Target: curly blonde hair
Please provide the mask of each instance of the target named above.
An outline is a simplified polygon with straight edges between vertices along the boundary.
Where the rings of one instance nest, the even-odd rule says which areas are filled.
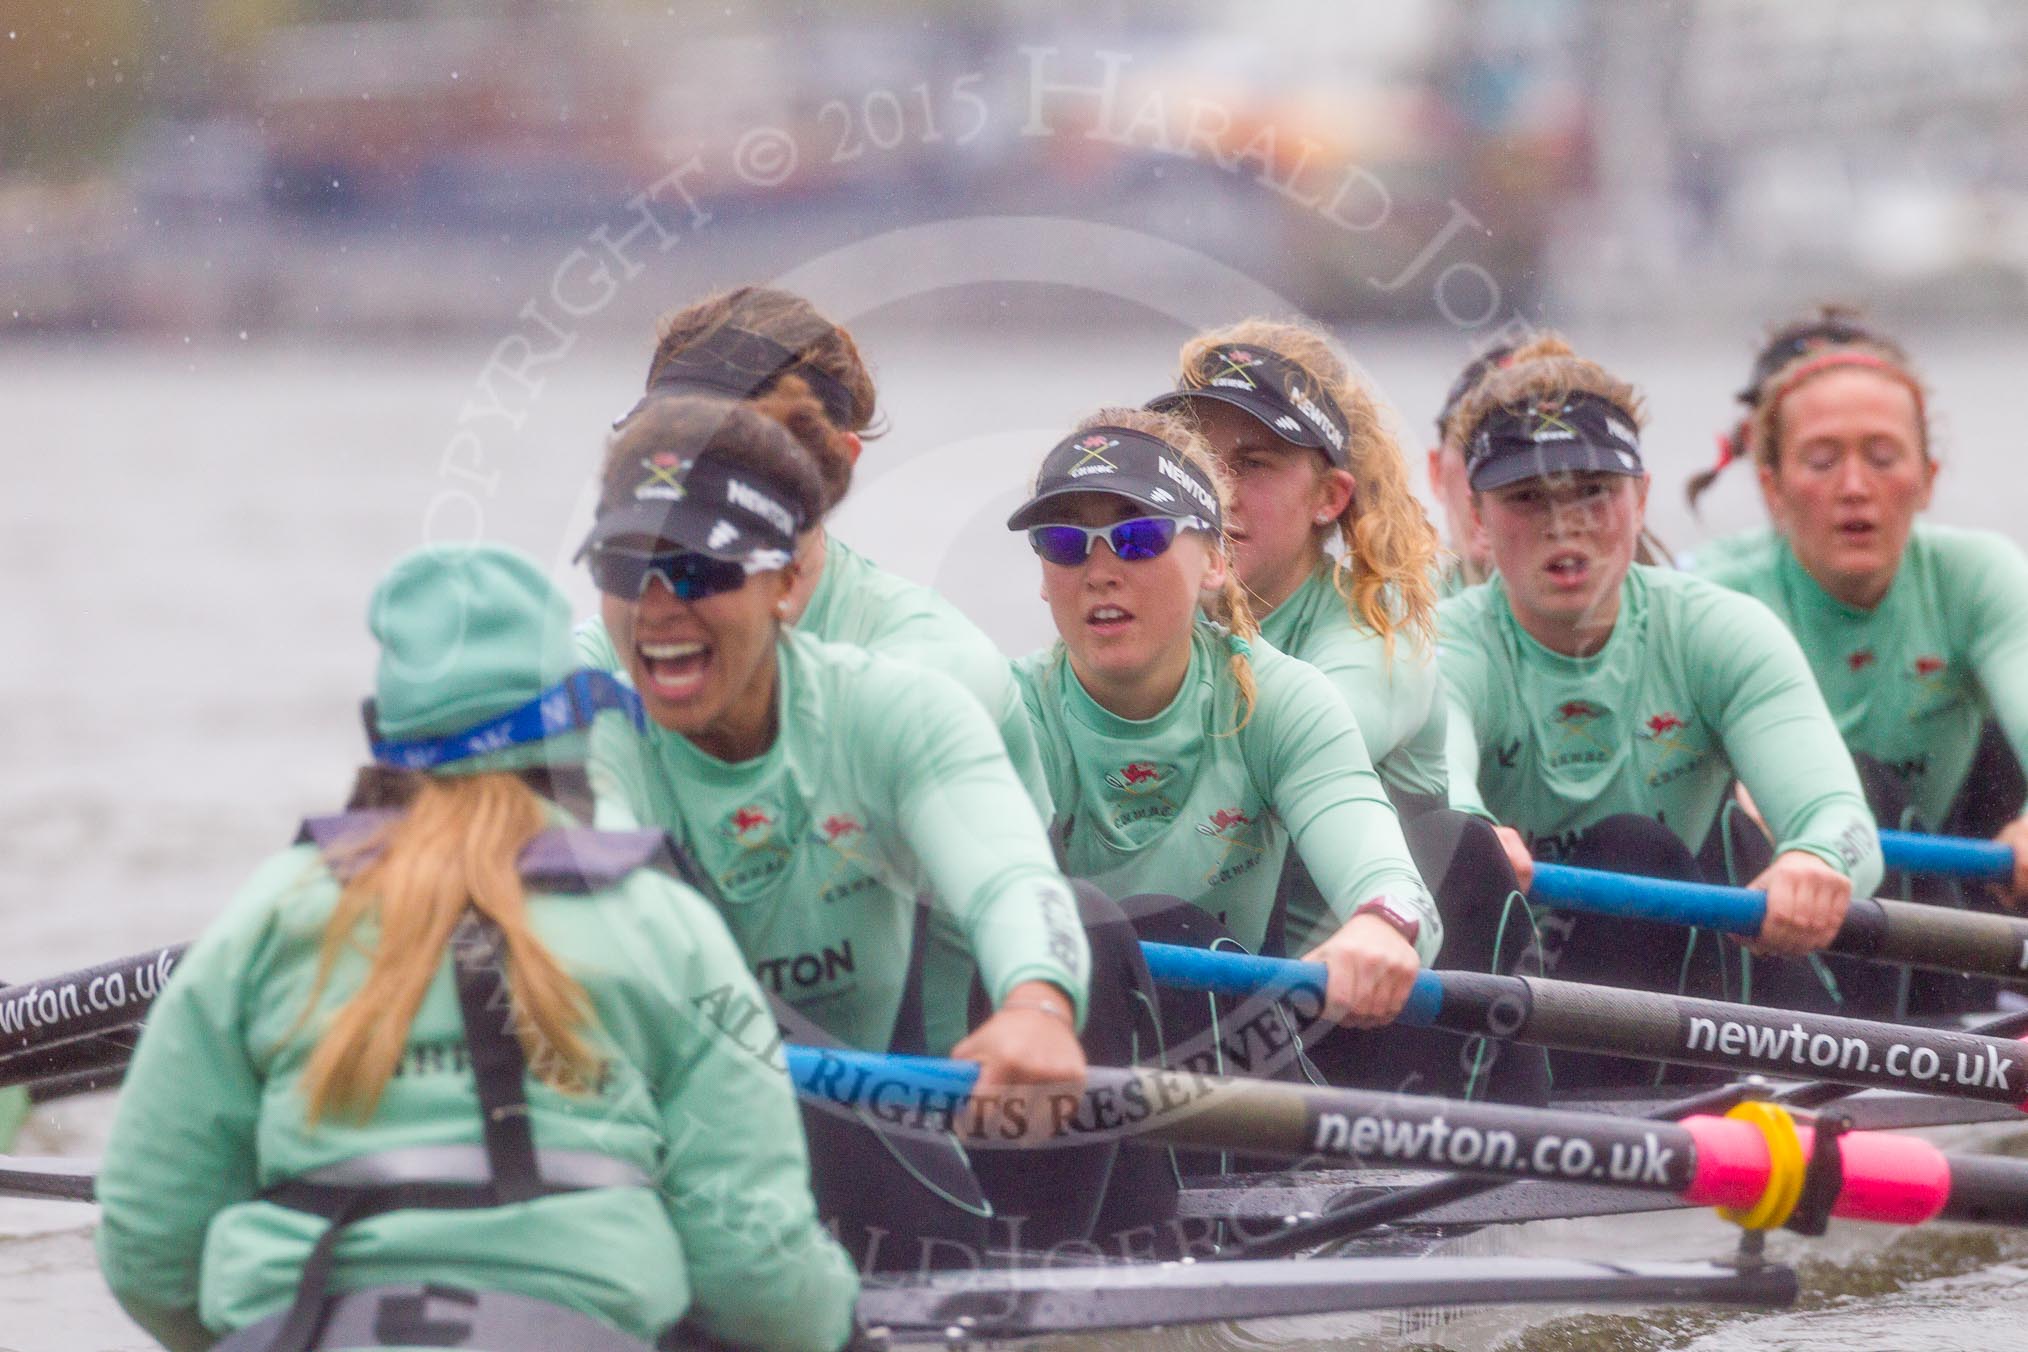
[[[1353,620],[1383,637],[1390,655],[1396,634],[1407,628],[1426,642],[1434,641],[1437,596],[1434,574],[1441,543],[1412,487],[1406,459],[1399,442],[1381,419],[1376,401],[1321,332],[1301,324],[1256,317],[1195,335],[1181,348],[1179,378],[1184,388],[1201,388],[1212,379],[1214,348],[1234,343],[1263,348],[1296,365],[1333,399],[1349,421],[1347,465],[1357,485],[1353,496],[1334,524],[1344,549],[1333,561],[1333,581]]]

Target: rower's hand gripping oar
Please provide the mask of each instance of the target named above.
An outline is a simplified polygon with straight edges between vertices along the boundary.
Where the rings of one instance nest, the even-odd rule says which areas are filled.
[[[2028,975],[2028,920],[1981,912],[1877,898],[1854,898],[1840,930],[1824,952],[1927,969],[2010,978]],[[1537,863],[1529,900],[1548,906],[1591,913],[1713,929],[1751,939],[1759,936],[1766,909],[1765,893],[1749,889],[1620,874],[1549,863]]]
[[[1753,1074],[1814,1079],[2028,1107],[2028,1043],[1963,1032],[1884,1023],[1536,978],[1425,970],[1418,973],[1399,1022],[1567,1050],[1603,1053],[1721,1069],[1737,1077]],[[1307,991],[1313,1002],[1325,979],[1323,965],[1144,942],[1142,951],[1157,984],[1244,997]]]
[[[1057,1121],[1070,1136],[1131,1131],[1138,1139],[1282,1158],[1331,1158],[1378,1166],[1447,1169],[1506,1178],[1577,1182],[1670,1194],[1691,1205],[1713,1205],[1750,1230],[1787,1223],[1811,1191],[1824,1215],[1911,1225],[1934,1219],[2028,1225],[2028,1160],[1948,1155],[1920,1137],[1874,1132],[1844,1136],[1812,1175],[1808,1167],[1819,1134],[1775,1104],[1747,1102],[1725,1117],[1695,1115],[1675,1123],[1580,1112],[1467,1102],[1137,1068],[1093,1067],[1082,1093],[1057,1096]],[[965,1100],[979,1070],[973,1063],[793,1046],[785,1049],[791,1076],[803,1094],[869,1110],[901,1127],[961,1128],[971,1115]]]
[[[2015,872],[2015,853],[2000,841],[1883,829],[1878,832],[1886,867],[1891,871],[2001,883],[2011,882]]]

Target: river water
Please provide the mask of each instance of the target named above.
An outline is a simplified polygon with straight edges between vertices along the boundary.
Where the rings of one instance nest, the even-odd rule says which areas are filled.
[[[557,570],[586,609],[591,591],[567,563],[589,517],[589,482],[606,424],[633,402],[644,352],[589,338],[520,384],[486,367],[497,337],[393,348],[200,344],[18,347],[0,350],[0,404],[9,426],[0,499],[0,611],[15,639],[0,649],[0,698],[11,773],[0,784],[0,980],[45,975],[192,936],[303,814],[336,804],[362,751],[356,708],[373,675],[364,601],[381,571],[409,547],[479,534],[520,546]],[[905,303],[871,309],[855,326],[879,373],[892,431],[870,445],[836,532],[893,569],[937,583],[1014,653],[1048,636],[1030,556],[1000,525],[1041,453],[1078,415],[1109,402],[1138,403],[1163,386],[1182,328],[1172,324],[931,328]],[[1521,1324],[1506,1314],[1403,1330],[1390,1345],[1697,1350],[1971,1348],[2015,1342],[2028,1313],[2028,1241],[1959,1230],[1884,1240],[1843,1228],[1821,1243],[1785,1247],[1819,1254],[1806,1308],[1777,1314],[1610,1317]],[[1760,520],[1744,475],[1714,491],[1700,525],[1680,507],[1680,482],[1703,462],[1749,356],[1751,333],[1578,333],[1575,338],[1648,392],[1654,524],[1677,547]],[[1932,516],[2027,535],[2017,406],[2028,336],[1953,331],[1910,335],[1934,389],[1946,467]],[[143,1348],[145,1343],[112,1305],[91,1266],[89,1208],[0,1201],[0,1352]],[[1386,331],[1347,337],[1420,456],[1431,412],[1467,349],[1456,334]],[[1709,1257],[1728,1243],[1724,1227],[1704,1217],[1666,1216],[1532,1228],[1528,1253]],[[1375,1324],[1314,1321],[1161,1335],[1145,1345],[1174,1349],[1362,1343]],[[100,1095],[40,1110],[18,1149],[90,1156],[103,1138],[111,1099]],[[980,319],[1005,302],[982,292]]]

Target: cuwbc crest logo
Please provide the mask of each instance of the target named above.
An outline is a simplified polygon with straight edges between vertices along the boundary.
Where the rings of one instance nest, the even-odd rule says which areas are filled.
[[[1949,663],[1943,656],[1932,653],[1918,656],[1911,663],[1906,674],[1917,693],[1908,712],[1910,720],[1923,718],[1954,708],[1958,693]]]
[[[826,901],[833,900],[842,893],[837,890],[840,883],[849,878],[858,878],[857,886],[869,885],[875,868],[865,852],[869,842],[863,820],[849,813],[835,812],[824,817],[815,827],[815,835],[829,850],[833,864],[830,881],[823,894]]]
[[[1242,827],[1254,824],[1254,818],[1236,808],[1221,808],[1212,814],[1207,822],[1199,824],[1197,828],[1200,833],[1214,837],[1224,837],[1236,827]]]
[[[1639,737],[1655,749],[1660,758],[1649,778],[1650,784],[1661,784],[1677,778],[1702,757],[1706,748],[1693,743],[1692,728],[1685,719],[1673,712],[1664,710],[1647,718],[1639,730]]]
[[[1115,790],[1137,796],[1156,791],[1160,785],[1173,771],[1173,767],[1150,761],[1134,761],[1105,776],[1106,783]]]
[[[728,814],[719,824],[718,831],[721,838],[731,843],[732,848],[713,851],[712,869],[720,886],[734,892],[752,887],[775,877],[790,859],[790,849],[778,832],[779,810],[748,803]]]
[[[1180,809],[1165,791],[1177,771],[1174,765],[1148,760],[1135,760],[1103,776],[1106,786],[1119,796],[1109,805],[1114,826],[1122,828],[1149,821],[1166,821],[1173,818]]]
[[[1607,749],[1593,725],[1609,715],[1609,710],[1586,699],[1576,698],[1562,702],[1551,711],[1551,720],[1559,727],[1566,746],[1573,740],[1587,743],[1601,750]]]
[[[1255,390],[1260,388],[1251,373],[1251,368],[1260,365],[1263,359],[1259,354],[1241,348],[1230,348],[1215,354],[1220,366],[1209,374],[1206,382],[1208,386]]]
[[[1081,477],[1093,474],[1116,472],[1117,467],[1107,458],[1105,452],[1115,448],[1120,444],[1118,440],[1099,433],[1092,433],[1074,443],[1072,447],[1081,453],[1080,458],[1068,471],[1068,477]]]
[[[679,477],[687,467],[680,457],[670,452],[659,452],[640,460],[639,465],[646,476],[635,486],[634,495],[636,500],[660,500],[674,502],[683,500],[687,493]]]
[[[1217,810],[1195,827],[1198,833],[1219,842],[1223,849],[1203,878],[1207,886],[1218,886],[1249,871],[1261,862],[1265,847],[1260,827],[1264,814],[1249,814],[1238,807],[1225,807]]]
[[[749,805],[737,809],[726,821],[727,834],[749,848],[753,848],[765,842],[777,819],[759,806]]]

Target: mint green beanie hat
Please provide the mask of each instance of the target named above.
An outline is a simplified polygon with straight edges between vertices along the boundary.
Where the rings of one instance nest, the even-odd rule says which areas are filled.
[[[524,709],[576,669],[570,603],[531,559],[502,545],[427,546],[400,559],[373,592],[367,622],[381,649],[375,685],[376,758],[386,760],[381,743],[418,744],[454,737]],[[499,747],[461,747],[435,761],[410,760],[418,767],[454,774],[583,760],[586,733],[576,727],[538,741],[519,735]]]

